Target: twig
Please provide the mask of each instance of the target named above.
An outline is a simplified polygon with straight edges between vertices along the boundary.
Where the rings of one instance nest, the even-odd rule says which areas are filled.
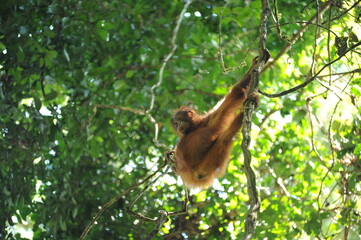
[[[272,109],[268,112],[265,115],[258,125],[258,126],[262,131],[263,127],[263,126],[270,117],[273,114],[279,111],[284,107],[282,105],[281,107]]]
[[[128,111],[138,115],[145,115],[145,113],[143,110],[130,108],[129,107],[125,107],[112,105],[107,105],[95,104],[93,107],[93,111],[89,118],[87,120],[81,127],[81,131],[83,131],[90,123],[96,114],[98,108],[105,108],[116,109],[124,111]]]
[[[318,202],[321,195],[324,183],[324,181],[329,174],[332,170],[333,169],[336,162],[336,156],[335,150],[333,144],[331,133],[331,129],[334,117],[338,108],[339,103],[340,105],[341,100],[339,100],[336,104],[334,108],[333,112],[330,119],[327,133],[327,137],[330,145],[332,160],[331,166],[327,167],[327,171],[323,178],[322,179],[320,189],[318,195],[317,200]],[[343,90],[344,92],[352,80],[353,78],[352,76],[349,81],[346,84]]]
[[[302,14],[309,6],[310,5],[316,0],[311,0],[310,2],[305,5],[301,11]]]
[[[266,166],[268,170],[272,176],[276,181],[276,182],[283,191],[288,198],[292,196],[291,195],[288,191],[284,184],[282,179],[276,175],[275,171],[268,165],[270,164],[266,164]]]
[[[171,216],[175,216],[182,215],[187,213],[187,205],[189,201],[189,196],[188,191],[186,187],[184,187],[185,194],[185,198],[183,202],[182,209],[179,211],[169,212],[168,215]]]
[[[361,42],[357,42],[359,43],[355,44],[348,49],[341,55],[337,58],[330,62],[326,64],[314,75],[306,81],[303,83],[297,86],[290,89],[277,94],[269,94],[259,90],[260,93],[270,98],[280,97],[296,91],[306,86],[318,77],[319,74],[326,68],[339,60],[349,52],[353,50],[357,47],[361,45]]]
[[[357,69],[355,69],[347,72],[335,73],[328,74],[324,75],[319,75],[318,77],[320,78],[332,76],[342,75],[340,76],[345,75],[357,73],[361,73],[361,68]]]
[[[349,9],[348,9],[343,12],[339,15],[331,19],[329,19],[323,22],[322,24],[325,24],[326,22],[330,22],[335,20],[341,17],[345,14],[347,13],[352,9],[358,5],[361,1],[361,0],[356,1]]]
[[[143,110],[137,109],[126,107],[121,106],[109,105],[96,104],[95,103],[94,108],[107,108],[116,109],[124,111],[128,111],[138,115],[145,115],[145,111]]]
[[[194,0],[189,0],[184,6],[178,18],[176,26],[173,31],[173,33],[171,41],[171,45],[172,49],[171,50],[165,58],[160,69],[158,82],[151,87],[151,98],[150,105],[147,111],[145,112],[150,121],[154,124],[155,130],[153,141],[156,146],[161,147],[162,147],[168,150],[172,150],[170,148],[163,144],[159,143],[158,138],[159,127],[158,124],[154,118],[150,113],[153,109],[154,108],[155,96],[155,89],[159,87],[161,84],[163,80],[163,73],[166,66],[171,58],[174,54],[177,48],[176,42],[180,26],[184,17],[184,15],[187,9],[192,2]]]
[[[168,214],[165,210],[161,210],[160,212],[159,210],[159,217],[157,219],[157,223],[156,225],[150,234],[144,239],[149,240],[150,240],[154,238],[159,231],[162,226],[168,221]]]
[[[341,100],[343,100],[341,96],[340,96],[333,90],[331,85],[329,84],[328,86],[319,80],[317,79],[315,80],[323,87],[334,94],[335,96]]]
[[[222,47],[222,22],[223,12],[226,7],[227,6],[229,2],[227,1],[223,7],[220,13],[220,17],[218,29],[219,31],[219,49],[221,65],[223,70],[223,72],[227,72],[228,71],[225,66],[224,61]]]
[[[322,28],[328,31],[329,31],[336,37],[338,36],[336,32],[333,31],[329,28],[322,25],[321,24],[308,21],[294,21],[290,22],[284,23],[278,25],[272,26],[270,26],[270,28],[274,28],[280,26],[288,25],[293,24],[300,24],[313,25],[319,28]],[[317,18],[316,16],[316,20],[317,22]]]
[[[309,114],[310,121],[311,135],[311,143],[312,149],[315,153],[318,158],[319,161],[321,165],[327,168],[327,167],[323,161],[323,160],[316,147],[315,142],[315,138],[314,127],[312,118],[311,103],[312,99],[318,96],[320,96],[326,93],[327,92],[323,92],[320,94],[318,94],[314,96],[308,97],[306,103],[306,107]]]
[[[331,51],[330,46],[331,40],[331,36],[330,32],[332,31],[328,30],[327,33],[327,58],[328,60],[326,61],[330,62],[331,60]],[[329,17],[329,20],[332,14],[333,5],[331,5],[328,13]],[[329,30],[331,28],[331,21],[327,21],[329,22],[327,24]],[[332,72],[332,69],[330,64],[329,68],[329,72]],[[329,85],[331,85],[331,75],[329,78]]]
[[[88,233],[102,214],[112,205],[116,202],[121,199],[126,195],[132,191],[152,178],[166,166],[167,162],[168,161],[164,161],[164,163],[154,172],[144,179],[138,183],[135,184],[127,189],[123,191],[115,197],[102,206],[96,215],[93,219],[88,225],[85,229],[80,237],[80,240],[85,239]]]
[[[158,139],[159,126],[155,119],[153,118],[151,114],[147,111],[146,114],[149,119],[153,124],[155,129],[154,130],[154,136],[153,140],[154,144],[158,147],[162,147],[168,151],[172,150],[172,149],[164,144],[159,142]]]
[[[200,89],[190,88],[182,88],[184,89],[180,89],[172,91],[171,92],[179,94],[182,94],[187,91],[193,91],[197,93],[203,94],[209,96],[220,99],[223,97],[224,97],[224,95],[212,93],[213,92],[208,92]]]
[[[159,178],[163,176],[169,170],[169,166],[163,173],[159,175],[144,187],[133,199],[128,205],[128,206],[124,208],[124,212],[125,211],[129,214],[138,218],[145,221],[156,222],[158,221],[158,218],[150,218],[143,215],[135,212],[131,210],[131,209],[135,203],[149,188],[151,186],[157,181],[159,180]]]
[[[331,3],[331,1],[325,3],[324,4],[320,9],[319,13],[317,13],[300,29],[297,32],[281,51],[276,57],[274,57],[272,62],[268,62],[263,69],[262,72],[266,71],[269,68],[274,65],[277,61],[284,53],[288,52],[293,44],[300,39],[303,34],[307,29],[310,25],[310,23],[312,23],[317,19],[317,15],[319,14],[323,14],[329,7]]]
[[[278,37],[283,40],[289,41],[286,36],[285,37],[282,33],[282,31],[280,27],[278,13],[277,0],[273,0],[273,6],[274,12],[270,11],[272,17],[274,22],[275,22],[276,26],[277,32]]]
[[[186,11],[189,6],[192,2],[194,0],[189,0],[184,6],[179,16],[176,26],[173,31],[173,34],[171,42],[171,50],[165,58],[160,69],[158,82],[151,87],[151,100],[148,112],[152,111],[153,107],[154,107],[155,97],[155,89],[159,87],[161,84],[163,80],[163,73],[166,66],[168,62],[174,54],[177,47],[176,42],[178,34],[178,32]]]
[[[319,54],[316,55],[317,49],[317,41],[319,37],[321,30],[320,32],[320,27],[318,26],[316,26],[314,41],[314,45],[313,49],[312,60],[310,67],[310,76],[314,75],[315,69],[316,71],[317,62],[316,58],[320,57],[319,56]],[[316,23],[317,21],[317,25],[320,23],[322,16],[319,12],[319,4],[318,0],[315,0],[316,2],[317,18]],[[328,32],[330,32],[329,30]]]
[[[227,1],[223,7],[220,13],[220,18],[218,27],[219,35],[218,33],[219,41],[219,50],[221,66],[224,73],[225,73],[238,69],[240,69],[243,64],[240,65],[235,67],[226,67],[224,60],[224,58],[225,54],[224,54],[222,49],[223,45],[222,36],[222,24],[223,12],[227,5],[228,5],[229,1]],[[250,52],[254,42],[256,40],[256,38],[248,48],[246,52],[243,56],[245,56]]]

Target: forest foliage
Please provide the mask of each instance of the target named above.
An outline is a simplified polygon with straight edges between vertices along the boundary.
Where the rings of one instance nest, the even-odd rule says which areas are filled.
[[[248,183],[243,169],[242,136],[237,137],[227,173],[206,191],[189,191],[188,214],[168,217],[164,222],[148,222],[126,210],[127,205],[134,212],[156,220],[160,211],[172,212],[181,210],[185,195],[181,180],[173,173],[169,165],[164,165],[165,153],[176,145],[178,139],[170,127],[170,118],[174,109],[187,104],[202,113],[214,106],[243,75],[258,52],[262,7],[266,2],[269,9],[266,46],[273,58],[265,67],[260,79],[261,103],[253,115],[251,154],[261,206],[253,239],[361,239],[361,77],[361,7],[359,0],[305,1],[292,0],[198,1],[65,0],[61,1],[29,0],[10,0],[1,2],[0,14],[0,239],[78,239],[103,205],[121,194],[115,203],[108,206],[87,234],[86,239],[145,239],[153,234],[155,239],[241,239],[245,233],[245,221],[249,207]],[[149,185],[153,178],[138,186],[139,182],[155,172],[155,182]]]

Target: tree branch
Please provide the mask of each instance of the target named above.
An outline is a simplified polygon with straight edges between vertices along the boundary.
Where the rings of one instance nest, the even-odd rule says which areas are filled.
[[[259,90],[260,93],[270,98],[280,97],[296,91],[308,85],[309,84],[318,77],[321,72],[326,68],[339,60],[343,57],[349,52],[353,50],[357,47],[361,45],[361,42],[357,42],[359,43],[354,44],[341,55],[337,58],[330,62],[326,64],[314,75],[306,81],[303,83],[297,86],[290,89],[277,94],[269,94]]]
[[[164,163],[154,172],[143,180],[138,183],[137,183],[125,190],[124,190],[101,207],[100,209],[93,219],[88,225],[85,229],[80,237],[80,240],[84,240],[87,235],[96,222],[105,211],[106,210],[112,205],[116,202],[121,199],[126,195],[138,187],[146,182],[152,178],[166,166],[167,162],[168,161],[164,161]]]
[[[257,189],[256,188],[256,181],[255,174],[251,166],[251,154],[249,148],[251,138],[250,137],[250,133],[252,125],[252,115],[255,108],[255,103],[251,101],[247,101],[245,105],[245,112],[243,122],[243,127],[242,132],[243,138],[241,146],[244,154],[244,166],[243,166],[247,179],[247,187],[248,193],[250,200],[251,205],[247,214],[245,225],[245,234],[243,239],[252,239],[254,235],[256,223],[260,207],[260,202]],[[252,79],[252,84],[249,93],[257,91],[259,84],[259,79],[262,68],[264,67],[265,59],[269,53],[266,47],[268,14],[270,12],[268,0],[262,0],[262,9],[260,27],[260,37],[258,46],[259,54],[259,58],[256,66],[251,75]]]
[[[361,0],[360,0],[356,2],[351,6],[351,7],[343,12],[339,15],[333,18],[327,20],[322,23],[322,24],[326,24],[325,23],[333,21],[340,18],[341,17],[345,14],[349,12],[349,11],[355,7],[359,6],[358,5],[361,1]]]
[[[300,28],[297,32],[287,44],[276,57],[274,57],[272,61],[267,63],[263,69],[262,72],[266,71],[269,68],[275,64],[280,57],[284,54],[289,51],[293,44],[301,37],[311,24],[317,21],[317,17],[319,14],[323,14],[329,7],[331,3],[331,1],[324,3],[323,7],[322,5],[318,14],[317,12],[301,29]]]
[[[185,13],[187,9],[192,2],[192,0],[190,0],[184,5],[183,9],[179,15],[176,26],[173,31],[173,34],[171,42],[171,50],[165,58],[160,69],[159,74],[159,78],[158,82],[151,87],[151,100],[150,105],[148,111],[149,112],[153,109],[155,100],[155,89],[159,87],[161,84],[163,80],[163,73],[166,66],[168,62],[171,58],[175,52],[177,47],[176,41],[177,39],[179,29],[183,19]]]

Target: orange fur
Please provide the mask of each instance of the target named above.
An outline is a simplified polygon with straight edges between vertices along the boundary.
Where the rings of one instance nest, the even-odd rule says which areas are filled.
[[[180,136],[180,140],[176,147],[175,154],[176,166],[175,171],[182,179],[185,185],[190,188],[207,188],[212,185],[214,179],[223,176],[226,170],[229,160],[229,156],[232,148],[233,138],[241,128],[243,119],[244,105],[251,82],[251,74],[256,64],[256,59],[250,69],[240,82],[235,85],[220,105],[218,109],[212,110],[204,115],[199,115],[192,109],[188,107],[182,107],[176,111],[172,118],[172,125],[176,132]],[[258,103],[260,99],[256,93],[252,93],[248,98]]]

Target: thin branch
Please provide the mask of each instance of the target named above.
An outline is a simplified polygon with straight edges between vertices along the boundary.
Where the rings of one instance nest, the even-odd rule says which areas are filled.
[[[144,179],[138,183],[137,183],[125,190],[124,190],[115,197],[102,206],[91,222],[88,225],[83,232],[80,237],[80,240],[85,239],[88,233],[103,213],[112,205],[116,202],[123,198],[126,195],[141,185],[148,181],[152,178],[166,166],[167,162],[168,161],[164,161],[164,163],[154,172]]]
[[[272,176],[276,181],[276,182],[285,194],[287,197],[291,197],[291,195],[288,191],[284,184],[282,179],[276,175],[275,171],[268,165],[270,164],[266,164],[266,166],[268,170]]]
[[[146,112],[147,117],[148,117],[151,122],[152,123],[153,123],[155,129],[154,130],[154,136],[153,141],[154,143],[157,147],[161,147],[167,150],[168,151],[172,150],[172,149],[164,144],[159,142],[158,140],[159,126],[157,121],[156,123],[156,121],[149,112]]]
[[[353,97],[351,93],[347,92],[346,92],[340,87],[335,84],[333,84],[332,87],[337,89],[347,96],[352,99]],[[321,79],[316,80],[321,83],[323,82],[327,82],[328,81]],[[342,76],[338,78],[334,80],[333,79],[333,83],[342,78]],[[352,104],[357,108],[355,109],[358,109],[356,105]]]
[[[163,73],[166,66],[168,62],[171,58],[175,52],[177,48],[176,42],[180,26],[184,17],[184,15],[187,9],[192,2],[194,0],[189,0],[184,6],[178,18],[178,20],[176,26],[173,31],[173,34],[171,42],[171,50],[167,56],[165,58],[160,69],[158,82],[151,87],[151,100],[148,112],[152,111],[153,107],[154,107],[155,97],[155,89],[159,87],[161,84],[163,80]]]
[[[307,98],[306,107],[309,114],[310,121],[311,135],[311,141],[312,151],[315,152],[316,156],[317,156],[319,161],[321,165],[327,168],[327,167],[324,162],[316,147],[315,142],[314,124],[313,123],[311,107],[311,101],[316,97],[321,96],[327,92],[323,92],[320,94],[316,94],[318,95],[312,96]]]
[[[330,62],[331,60],[331,51],[330,49],[331,37],[330,33],[331,31],[330,29],[327,33],[327,61]],[[329,12],[329,20],[331,16],[332,15],[333,5],[331,5],[328,14]],[[331,27],[331,21],[328,21],[328,24],[327,25],[329,30]],[[332,72],[332,69],[330,64],[329,68],[329,72]],[[329,77],[329,85],[331,85],[331,77]]]
[[[332,76],[336,76],[341,75],[341,76],[351,74],[357,73],[361,73],[361,68],[357,69],[355,69],[347,72],[335,73],[323,75],[319,75],[318,78],[320,78]]]
[[[168,217],[182,215],[187,213],[187,205],[189,201],[189,197],[188,192],[186,187],[184,187],[185,194],[185,198],[182,204],[182,208],[180,211],[168,212],[164,210],[160,210],[159,212],[159,216],[158,217],[153,219],[145,216],[141,214],[135,212],[131,210],[130,209],[139,198],[141,196],[148,190],[151,185],[152,185],[162,176],[167,172],[168,172],[169,168],[168,169],[164,171],[164,173],[160,175],[156,178],[150,183],[147,184],[141,192],[137,194],[137,195],[133,200],[128,206],[127,208],[124,208],[124,211],[133,216],[144,221],[153,222],[157,223],[155,227],[152,231],[146,238],[147,239],[152,239],[159,231],[162,226],[168,221]],[[169,157],[169,155],[166,156]]]
[[[131,112],[138,115],[146,115],[154,126],[155,130],[154,131],[154,136],[153,140],[154,144],[158,147],[161,147],[170,152],[171,148],[163,144],[158,141],[158,137],[159,127],[157,122],[156,121],[149,112],[145,111],[146,110],[137,109],[126,107],[113,105],[109,105],[95,104],[93,107],[93,112],[92,114],[82,127],[82,131],[91,121],[96,114],[98,108],[104,108],[117,109],[119,110]]]
[[[156,225],[150,234],[144,239],[149,240],[150,240],[154,238],[159,231],[162,226],[168,221],[168,214],[165,210],[161,210],[160,212],[159,210],[159,217],[157,219],[157,223]]]
[[[321,86],[325,88],[329,91],[331,92],[338,98],[342,101],[343,99],[342,97],[337,94],[339,93],[337,93],[333,90],[331,85],[329,81],[328,84],[329,84],[328,86],[321,81],[317,79],[316,80]]]
[[[163,73],[166,66],[171,58],[175,52],[177,48],[176,42],[180,26],[184,17],[184,15],[187,9],[192,2],[194,0],[189,0],[184,6],[178,18],[178,20],[175,28],[174,28],[172,37],[171,41],[171,45],[172,49],[171,50],[165,58],[160,69],[158,82],[151,87],[151,98],[150,105],[147,111],[146,110],[146,114],[149,119],[154,125],[155,129],[153,141],[154,142],[156,146],[166,148],[164,149],[171,150],[171,149],[163,144],[159,143],[158,138],[159,127],[158,124],[154,118],[150,113],[153,109],[156,95],[155,97],[155,89],[159,87],[163,81]]]
[[[311,0],[310,2],[305,5],[301,11],[302,14],[309,6],[310,5],[316,0]]]
[[[334,166],[334,165],[336,161],[336,155],[335,148],[334,148],[331,134],[331,130],[333,121],[334,118],[339,105],[341,102],[341,100],[339,100],[336,104],[333,112],[331,115],[331,116],[328,128],[328,138],[332,155],[332,163],[329,169],[329,173],[331,171]],[[353,78],[351,76],[350,79],[347,83],[342,91],[343,92],[345,91],[348,85],[349,85]],[[361,42],[360,43],[361,45]]]
[[[220,13],[220,18],[218,27],[219,33],[218,35],[219,39],[219,51],[221,66],[224,73],[226,73],[234,70],[239,69],[245,64],[241,64],[240,66],[232,67],[226,67],[225,65],[224,58],[225,54],[223,52],[222,47],[223,49],[222,32],[222,22],[223,12],[227,5],[228,5],[229,1],[227,1],[223,7]],[[250,51],[253,45],[253,43],[257,40],[255,39],[248,48],[244,55],[242,56],[246,56]],[[238,39],[238,36],[237,37]]]
[[[227,69],[226,68],[224,62],[222,47],[222,24],[223,12],[226,7],[227,6],[229,2],[227,1],[223,7],[220,13],[220,17],[218,29],[219,33],[219,49],[221,65],[223,70],[223,72],[227,72],[229,70]]]
[[[335,20],[341,17],[347,13],[352,9],[356,7],[361,1],[361,0],[356,1],[349,9],[348,9],[343,12],[339,15],[331,19],[329,19],[323,22],[322,24],[325,24],[326,22],[330,22]]]
[[[330,31],[333,35],[337,37],[338,36],[336,32],[333,31],[329,28],[322,25],[321,24],[308,21],[292,21],[294,22],[290,22],[279,24],[280,25],[270,26],[270,28],[273,28],[286,25],[295,24],[303,24],[317,26],[315,27],[326,29],[324,30]],[[317,21],[317,16],[316,19],[315,21]]]
[[[277,4],[277,0],[273,0],[273,8],[274,12],[270,11],[271,15],[272,18],[276,25],[277,33],[278,37],[283,40],[289,41],[287,37],[283,35],[282,31],[280,27],[281,26],[283,26],[279,24],[278,9]]]
[[[272,109],[268,112],[267,112],[258,125],[258,126],[262,131],[263,127],[263,126],[270,117],[270,116],[279,111],[283,108],[283,106],[281,107]]]
[[[151,96],[150,105],[148,110],[144,110],[134,109],[126,107],[122,107],[111,105],[98,105],[100,104],[94,106],[93,113],[86,123],[83,127],[85,127],[91,120],[95,115],[98,107],[106,108],[110,108],[128,111],[132,112],[139,115],[146,115],[154,126],[154,135],[153,142],[157,147],[161,147],[169,151],[171,149],[158,141],[159,126],[157,122],[154,117],[149,113],[154,109],[155,96],[155,89],[159,87],[163,81],[163,76],[164,70],[171,58],[174,54],[177,47],[176,42],[180,26],[184,17],[185,12],[193,0],[189,0],[184,6],[178,18],[177,23],[173,31],[171,42],[171,51],[167,54],[162,63],[159,73],[159,77],[158,82],[151,87]]]
[[[224,97],[224,95],[212,93],[213,92],[208,92],[200,89],[190,88],[182,88],[184,89],[179,89],[172,91],[171,92],[179,94],[182,94],[187,91],[194,91],[194,92],[206,95],[220,99],[223,97]]]
[[[144,221],[157,222],[158,220],[158,218],[150,218],[143,215],[135,212],[131,210],[131,209],[135,203],[149,188],[151,186],[157,181],[158,181],[160,177],[162,177],[167,171],[168,173],[169,168],[167,168],[163,173],[159,175],[144,187],[133,199],[128,205],[128,206],[124,208],[124,212],[125,211],[129,214],[140,219]]]
[[[138,115],[144,115],[146,114],[144,110],[137,109],[126,107],[121,106],[109,105],[96,104],[95,103],[94,108],[107,108],[116,109],[124,111],[128,111]]]
[[[280,97],[296,91],[302,88],[303,88],[309,84],[318,77],[321,72],[326,68],[339,60],[343,57],[349,52],[353,50],[357,47],[361,45],[361,42],[357,42],[359,43],[355,44],[352,46],[341,55],[337,58],[330,62],[326,64],[313,76],[303,83],[297,86],[290,89],[277,94],[269,94],[259,90],[260,93],[270,98]]]
[[[281,56],[290,50],[290,49],[295,42],[298,41],[311,24],[312,23],[314,23],[317,19],[317,15],[319,14],[323,14],[329,7],[331,3],[331,1],[324,3],[323,6],[321,6],[319,13],[317,13],[308,21],[306,23],[302,28],[298,30],[296,34],[294,34],[292,38],[279,53],[276,57],[274,57],[272,61],[267,63],[263,69],[262,72],[266,71],[269,68],[274,65]]]
[[[339,103],[340,105],[341,100],[339,100],[336,104],[332,113],[331,116],[329,123],[327,134],[328,141],[329,141],[332,159],[332,162],[330,167],[327,167],[327,171],[323,178],[322,179],[321,184],[318,195],[317,200],[318,202],[321,195],[324,183],[324,181],[329,175],[329,174],[332,170],[333,169],[336,162],[336,155],[335,150],[333,144],[331,133],[331,129],[334,117],[338,108]],[[345,86],[343,90],[344,92],[352,80],[353,78],[352,76]]]
[[[170,212],[169,211],[168,216],[175,216],[182,215],[187,213],[187,205],[189,201],[189,196],[187,188],[184,185],[184,190],[185,198],[182,205],[182,209],[179,211]]]

